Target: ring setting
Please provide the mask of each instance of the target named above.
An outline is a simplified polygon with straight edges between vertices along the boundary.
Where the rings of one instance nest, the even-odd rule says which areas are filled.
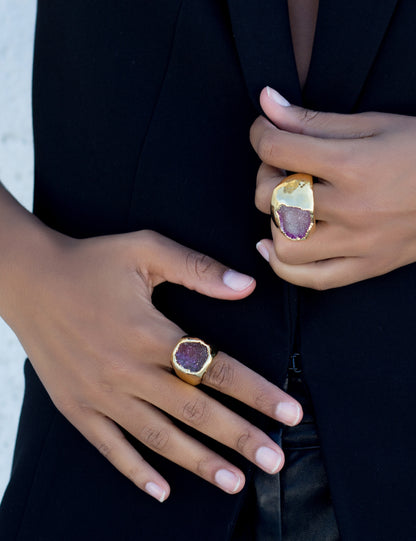
[[[173,369],[178,377],[184,381],[192,385],[198,385],[202,380],[203,376],[212,362],[216,354],[215,349],[201,339],[189,336],[185,336],[177,343],[172,353],[171,361]]]
[[[296,173],[285,178],[273,191],[271,201],[271,215],[275,224],[288,239],[296,241],[306,239],[315,227],[313,185],[313,179],[311,175],[300,173]]]

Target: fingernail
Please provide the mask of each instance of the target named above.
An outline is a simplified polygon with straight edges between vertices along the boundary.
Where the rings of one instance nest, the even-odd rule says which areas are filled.
[[[268,86],[267,85],[266,89],[268,97],[270,98],[276,103],[282,106],[286,107],[291,105],[282,95],[275,90]]]
[[[166,498],[166,491],[165,491],[159,486],[155,483],[151,482],[149,482],[145,485],[145,489],[148,494],[152,496],[160,502],[164,502]]]
[[[223,274],[223,283],[228,287],[236,291],[243,291],[253,283],[254,279],[251,277],[233,270],[229,269]]]
[[[229,470],[221,469],[216,472],[215,476],[215,480],[218,485],[226,491],[232,493],[237,492],[241,484],[241,478]]]
[[[278,420],[283,422],[288,425],[293,426],[297,424],[300,420],[302,413],[301,407],[297,404],[286,402],[280,402],[276,408],[275,415]]]
[[[260,241],[256,244],[256,248],[262,257],[268,262],[269,262],[269,252],[265,246],[263,245],[261,241]]]
[[[255,458],[258,465],[270,473],[276,473],[279,469],[283,461],[283,456],[272,449],[267,447],[261,447],[257,450]]]

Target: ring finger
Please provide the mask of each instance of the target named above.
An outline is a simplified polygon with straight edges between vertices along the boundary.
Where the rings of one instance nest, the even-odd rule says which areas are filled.
[[[162,392],[157,393],[157,398],[152,401],[154,405],[180,421],[217,441],[235,450],[268,473],[275,473],[281,469],[284,461],[283,452],[275,442],[259,429],[200,390],[167,373],[159,376]]]
[[[270,202],[274,188],[286,178],[286,172],[268,165],[269,164],[262,163],[258,171],[256,183],[255,202],[257,208],[263,213],[270,214]],[[325,181],[314,182],[313,188],[314,196],[314,213],[316,220],[327,221],[333,221],[335,217],[333,211],[334,187]]]
[[[150,404],[137,399],[129,398],[124,405],[119,403],[116,414],[118,423],[139,441],[155,452],[217,486],[226,492],[232,494],[237,493],[244,486],[245,476],[239,469],[201,443],[182,431],[160,411]]]
[[[307,239],[303,241],[294,241],[287,238],[272,222],[271,225],[274,249],[280,261],[283,263],[291,265],[297,265],[343,257],[354,256],[358,255],[356,244],[343,226],[340,226],[326,222],[321,221],[316,224],[315,229]]]

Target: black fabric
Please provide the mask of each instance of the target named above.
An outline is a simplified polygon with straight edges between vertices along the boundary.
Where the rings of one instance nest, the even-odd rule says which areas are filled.
[[[340,537],[332,503],[327,477],[322,459],[320,444],[313,407],[308,389],[300,374],[289,374],[288,392],[298,399],[302,405],[304,412],[304,417],[301,423],[296,427],[284,427],[282,435],[282,447],[285,453],[286,460],[284,469],[281,474],[280,482],[282,498],[281,511],[282,531],[282,541],[339,541]]]
[[[294,372],[290,369],[288,379],[285,389],[302,404],[304,415],[301,423],[295,427],[284,427],[276,422],[274,428],[270,433],[273,439],[283,448],[285,455],[285,464],[283,470],[278,474],[271,476],[259,470],[255,472],[233,534],[232,541],[339,541],[340,537],[332,503],[327,477],[322,458],[315,417],[309,391],[300,371]]]
[[[411,115],[416,114],[415,7],[413,0],[321,2],[311,68],[302,97],[296,80],[293,53],[288,37],[286,1],[163,0],[40,0],[38,7],[33,95],[35,146],[35,214],[49,226],[78,238],[151,227],[257,278],[256,292],[245,301],[229,302],[206,298],[176,286],[163,285],[155,293],[156,305],[190,334],[203,336],[277,384],[282,386],[294,345],[296,320],[306,382],[310,390],[342,541],[407,541],[416,537],[416,516],[408,510],[416,498],[416,435],[411,429],[416,405],[413,307],[416,296],[415,264],[349,287],[323,292],[298,289],[279,280],[255,251],[255,242],[269,235],[269,219],[254,208],[255,178],[259,162],[248,141],[248,131],[259,110],[256,97],[260,87],[271,82],[293,102],[340,111],[380,110]],[[246,493],[231,497],[137,445],[174,488],[163,507],[140,492],[110,466],[54,408],[32,370],[28,366],[26,395],[17,445],[13,475],[0,511],[1,540],[166,539],[229,540]],[[236,454],[211,442],[213,447],[245,470],[249,481],[254,469]],[[226,403],[265,429],[268,420],[224,398]],[[280,28],[283,34],[276,39],[261,36]],[[339,33],[331,29],[332,16],[338,16]],[[361,48],[356,49],[356,30]]]

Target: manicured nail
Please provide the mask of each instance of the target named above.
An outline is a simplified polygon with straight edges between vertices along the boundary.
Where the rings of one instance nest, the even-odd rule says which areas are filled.
[[[281,421],[290,426],[296,425],[300,420],[302,415],[302,411],[301,407],[297,404],[286,402],[280,402],[277,406],[275,411],[275,415],[278,420]]]
[[[255,458],[258,465],[270,473],[276,473],[279,469],[283,461],[283,456],[272,449],[267,447],[261,447],[257,450]]]
[[[223,274],[223,283],[228,287],[236,291],[243,291],[253,283],[254,279],[251,277],[233,270],[229,269]]]
[[[160,502],[164,502],[166,498],[166,491],[164,491],[161,487],[156,484],[152,482],[148,482],[145,486],[145,489],[148,494],[152,496]]]
[[[215,480],[218,485],[226,491],[232,493],[237,492],[241,484],[241,478],[232,472],[224,469],[221,469],[216,472],[215,476]]]
[[[282,95],[275,90],[267,86],[266,89],[268,97],[272,99],[273,101],[282,106],[286,107],[291,105]]]
[[[269,262],[269,252],[265,246],[263,245],[261,241],[260,241],[256,244],[256,248],[262,257],[268,262]]]

